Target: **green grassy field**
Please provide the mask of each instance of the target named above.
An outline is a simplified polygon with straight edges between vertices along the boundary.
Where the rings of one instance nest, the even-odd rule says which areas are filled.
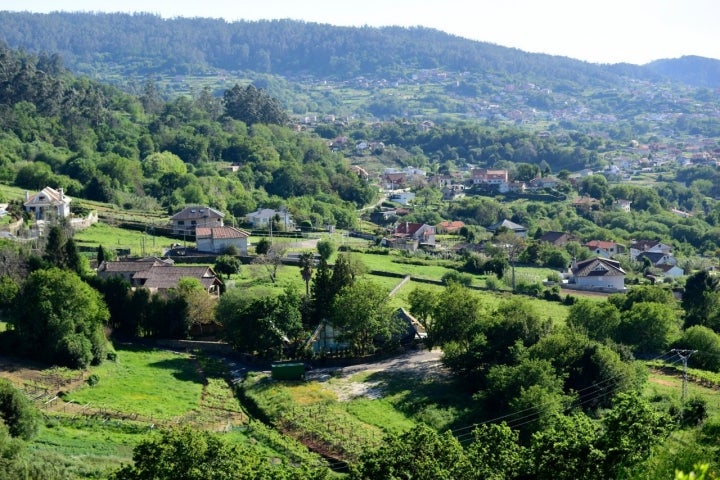
[[[269,458],[287,459],[298,462],[320,462],[319,458],[297,442],[248,418],[234,392],[226,382],[227,369],[224,363],[218,359],[143,347],[117,346],[117,362],[106,362],[88,372],[98,375],[100,381],[93,387],[85,386],[64,396],[67,401],[56,404],[52,410],[44,410],[44,424],[39,433],[28,445],[33,454],[49,463],[64,466],[70,474],[70,479],[106,478],[109,472],[131,461],[133,447],[158,429],[191,422],[199,428],[226,431],[226,438],[233,442],[249,442],[266,452]]]
[[[90,373],[99,376],[99,382],[93,387],[87,386],[68,394],[65,401],[72,401],[82,405],[89,404],[96,408],[104,408],[161,420],[168,420],[185,415],[198,408],[203,388],[203,378],[198,374],[196,363],[186,354],[174,353],[169,351],[148,349],[143,347],[120,346],[117,350],[119,359],[115,362],[107,361],[99,366],[90,368]]]
[[[101,245],[105,248],[112,250],[119,248],[130,249],[132,256],[161,256],[164,249],[168,248],[172,244],[179,240],[166,237],[151,235],[141,232],[114,227],[103,223],[97,223],[86,229],[75,232],[74,239],[78,246],[96,248]]]

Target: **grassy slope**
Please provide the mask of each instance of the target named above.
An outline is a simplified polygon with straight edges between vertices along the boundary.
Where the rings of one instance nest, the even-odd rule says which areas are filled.
[[[86,386],[65,396],[70,403],[59,403],[52,411],[45,411],[44,428],[27,446],[34,454],[53,464],[64,465],[74,478],[107,478],[107,473],[115,469],[121,464],[130,462],[134,446],[156,430],[158,421],[161,425],[172,426],[178,419],[182,422],[191,421],[200,428],[216,430],[233,426],[225,438],[234,442],[251,442],[266,452],[268,458],[291,459],[297,462],[320,461],[302,446],[256,423],[247,424],[247,418],[232,390],[225,381],[226,370],[222,362],[204,357],[195,358],[187,354],[154,349],[120,346],[117,350],[118,362],[107,362],[90,370],[101,379],[95,387]],[[137,420],[121,419],[120,415],[133,418],[138,415]]]
[[[91,373],[96,374],[100,380],[94,387],[87,386],[68,395],[66,400],[112,410],[116,410],[149,418],[167,420],[181,416],[198,408],[203,388],[203,378],[196,372],[197,367],[186,354],[178,354],[167,351],[128,347],[118,348],[119,357],[117,362],[105,362],[99,366],[91,368]]]

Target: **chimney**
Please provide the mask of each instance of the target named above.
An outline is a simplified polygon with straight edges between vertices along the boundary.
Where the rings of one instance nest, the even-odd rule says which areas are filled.
[[[60,199],[64,199],[64,191],[62,187],[58,189],[60,195]]]
[[[26,202],[29,201],[30,196],[29,191],[26,190],[25,195],[25,200]]]

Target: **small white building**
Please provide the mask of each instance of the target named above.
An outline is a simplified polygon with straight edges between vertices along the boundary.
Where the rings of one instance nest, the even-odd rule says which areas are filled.
[[[225,226],[221,227],[196,227],[196,242],[198,251],[208,253],[221,253],[232,246],[242,255],[247,255],[248,247],[248,241],[250,234],[246,231],[234,227]]]
[[[416,196],[414,192],[403,191],[401,192],[397,192],[392,194],[389,198],[390,201],[398,203],[404,206],[408,206],[408,205],[412,204]]]
[[[33,195],[26,191],[24,206],[25,210],[29,213],[33,215],[36,220],[46,220],[67,218],[70,214],[70,206],[71,198],[66,196],[62,188],[56,190],[50,187],[45,187],[43,190]]]
[[[266,208],[260,208],[256,211],[246,215],[246,221],[255,229],[269,228],[270,223],[275,217],[276,221],[276,225],[280,226],[284,231],[294,230],[295,226],[293,216],[284,208],[277,210]]]
[[[612,292],[621,292],[625,291],[624,280],[626,273],[620,266],[620,262],[605,258],[597,257],[579,262],[573,261],[571,268],[571,284],[578,288],[586,290],[594,290]]]

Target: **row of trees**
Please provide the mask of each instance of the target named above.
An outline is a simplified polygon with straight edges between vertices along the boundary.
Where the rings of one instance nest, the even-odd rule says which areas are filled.
[[[653,446],[659,444],[668,433],[667,419],[636,395],[620,395],[598,423],[581,412],[553,416],[543,430],[536,433],[524,444],[516,432],[505,424],[485,423],[471,431],[455,435],[450,432],[439,433],[425,426],[419,426],[403,434],[390,436],[379,449],[365,453],[359,464],[353,468],[350,477],[355,480],[380,478],[397,479],[405,478],[430,479],[444,478],[463,479],[490,478],[515,479],[526,478],[549,479],[595,479],[618,478],[627,474],[650,456]]]

